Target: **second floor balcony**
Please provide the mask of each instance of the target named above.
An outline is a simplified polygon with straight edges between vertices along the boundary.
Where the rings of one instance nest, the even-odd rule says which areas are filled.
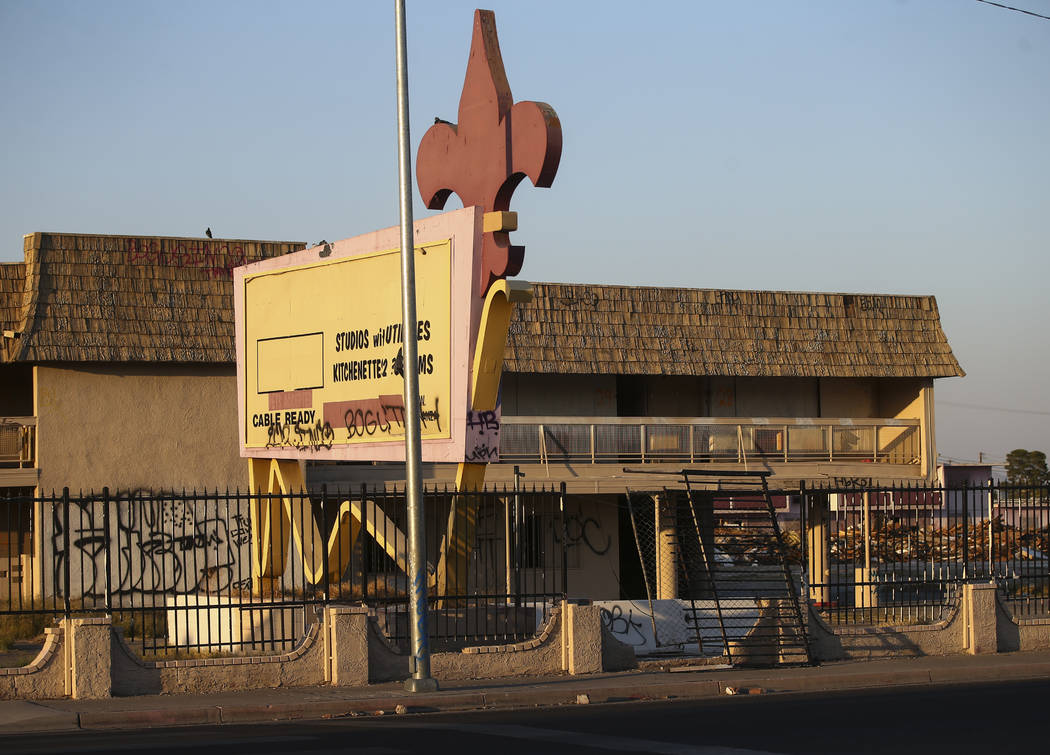
[[[800,480],[913,480],[925,476],[922,429],[919,419],[640,417],[504,416],[501,421],[499,462],[487,464],[485,484],[513,486],[515,468],[519,468],[523,485],[565,482],[569,493],[623,494],[626,489],[656,489],[677,484],[680,469],[707,464],[718,470],[767,470],[772,485],[797,485]],[[344,487],[361,483],[404,485],[404,464],[380,463],[367,464],[320,463],[308,466],[310,484]],[[425,485],[454,485],[457,470],[455,464],[423,463]],[[645,467],[650,474],[641,479],[625,471],[625,467]]]

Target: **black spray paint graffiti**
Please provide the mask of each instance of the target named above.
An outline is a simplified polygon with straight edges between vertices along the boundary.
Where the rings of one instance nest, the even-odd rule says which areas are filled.
[[[833,477],[833,483],[835,487],[846,488],[866,488],[873,486],[873,480],[869,477]]]
[[[334,432],[330,424],[319,420],[312,424],[308,423],[282,423],[278,419],[274,424],[269,426],[266,448],[283,447],[291,447],[297,450],[307,450],[314,451],[331,449],[334,439]]]
[[[465,462],[480,463],[486,463],[493,460],[498,460],[499,451],[498,447],[492,447],[486,444],[480,443],[474,446],[474,448],[467,451],[465,457]]]
[[[228,590],[232,585],[238,562],[248,563],[247,554],[241,552],[250,539],[250,521],[246,513],[232,513],[229,523],[217,510],[195,512],[195,506],[184,501],[133,499],[111,504],[110,532],[106,530],[102,502],[92,501],[71,503],[68,510],[68,554],[65,516],[61,508],[55,507],[51,512],[55,591],[57,595],[65,596],[65,575],[68,558],[70,597],[103,599],[107,590],[106,553],[109,549],[110,591],[113,596],[177,595]]]
[[[399,396],[349,401],[344,414],[344,422],[349,438],[371,436],[377,433],[384,434],[399,433],[403,431],[406,417],[404,405]],[[428,430],[431,422],[435,423],[438,432],[442,431],[439,407],[439,399],[435,398],[433,411],[425,409],[426,401],[425,396],[420,396],[420,419],[423,430]]]
[[[594,554],[599,556],[604,555],[609,551],[612,542],[611,535],[605,534],[604,545],[601,539],[603,534],[601,530],[601,523],[593,517],[583,517],[578,514],[567,514],[565,518],[565,541],[567,549],[581,546],[585,546]],[[555,542],[560,544],[562,540],[560,534],[555,526],[553,535]]]
[[[441,432],[440,415],[438,403],[440,399],[434,398],[434,410],[424,410],[424,400],[421,396],[420,417],[423,429],[428,429],[428,423],[432,422],[436,423],[437,432]]]
[[[499,414],[493,410],[486,411],[468,411],[466,426],[469,434],[468,438],[474,437],[474,446],[466,450],[465,462],[484,463],[491,461],[498,461],[499,455],[499,439],[501,426]]]
[[[234,513],[231,517],[233,525],[230,530],[230,537],[232,542],[239,546],[247,545],[250,540],[251,534],[251,529],[250,520],[247,514]]]
[[[621,605],[613,605],[611,610],[600,608],[600,615],[603,625],[619,640],[635,648],[649,644],[648,638],[642,631],[644,624],[633,616],[633,609],[629,609],[625,616]]]

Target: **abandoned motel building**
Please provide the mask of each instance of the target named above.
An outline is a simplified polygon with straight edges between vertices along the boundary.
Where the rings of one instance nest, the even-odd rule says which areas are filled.
[[[964,375],[943,333],[933,296],[864,295],[537,283],[531,302],[517,306],[510,325],[501,391],[502,412],[501,459],[487,468],[486,484],[533,486],[564,486],[581,541],[568,567],[567,589],[572,598],[621,599],[621,575],[638,559],[622,504],[626,492],[682,487],[682,468],[765,471],[772,489],[786,490],[833,480],[932,481],[936,475],[934,379]],[[34,233],[24,237],[24,261],[0,264],[0,496],[39,496],[62,490],[246,490],[248,466],[238,453],[232,268],[305,248],[292,242]],[[0,514],[0,522],[32,521],[32,531],[0,532],[0,566],[10,593],[15,575],[25,590],[46,588],[41,561],[48,538],[43,511]],[[311,489],[403,484],[403,468],[392,463],[306,463],[306,483]],[[424,464],[425,485],[448,486],[455,481],[455,465]],[[779,501],[790,517],[792,500]]]

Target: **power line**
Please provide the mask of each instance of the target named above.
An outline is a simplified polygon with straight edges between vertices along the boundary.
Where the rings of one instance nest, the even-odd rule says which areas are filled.
[[[1050,16],[1041,15],[1041,14],[1026,10],[1005,5],[989,0],[977,0],[977,1],[1001,8],[1029,15],[1046,20],[1050,20]]]
[[[1041,416],[1050,416],[1050,411],[1031,410],[999,407],[986,405],[974,404],[937,399],[937,403],[940,404],[978,410]]]
[[[1004,467],[1006,463],[1005,460],[986,458],[978,460],[952,456],[938,453],[938,462],[944,462],[953,464],[972,465],[986,465],[996,467]]]

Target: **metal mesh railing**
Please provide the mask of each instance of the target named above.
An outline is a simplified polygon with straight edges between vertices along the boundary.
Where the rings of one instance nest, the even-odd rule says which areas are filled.
[[[755,422],[737,419],[702,418],[698,419],[678,418],[655,423],[646,418],[555,418],[503,417],[500,458],[506,462],[616,463],[620,462],[671,463],[721,462],[742,463],[756,458],[785,463],[815,461],[865,461],[871,463],[917,465],[920,460],[920,430],[918,421],[890,419],[881,420],[783,419]]]

